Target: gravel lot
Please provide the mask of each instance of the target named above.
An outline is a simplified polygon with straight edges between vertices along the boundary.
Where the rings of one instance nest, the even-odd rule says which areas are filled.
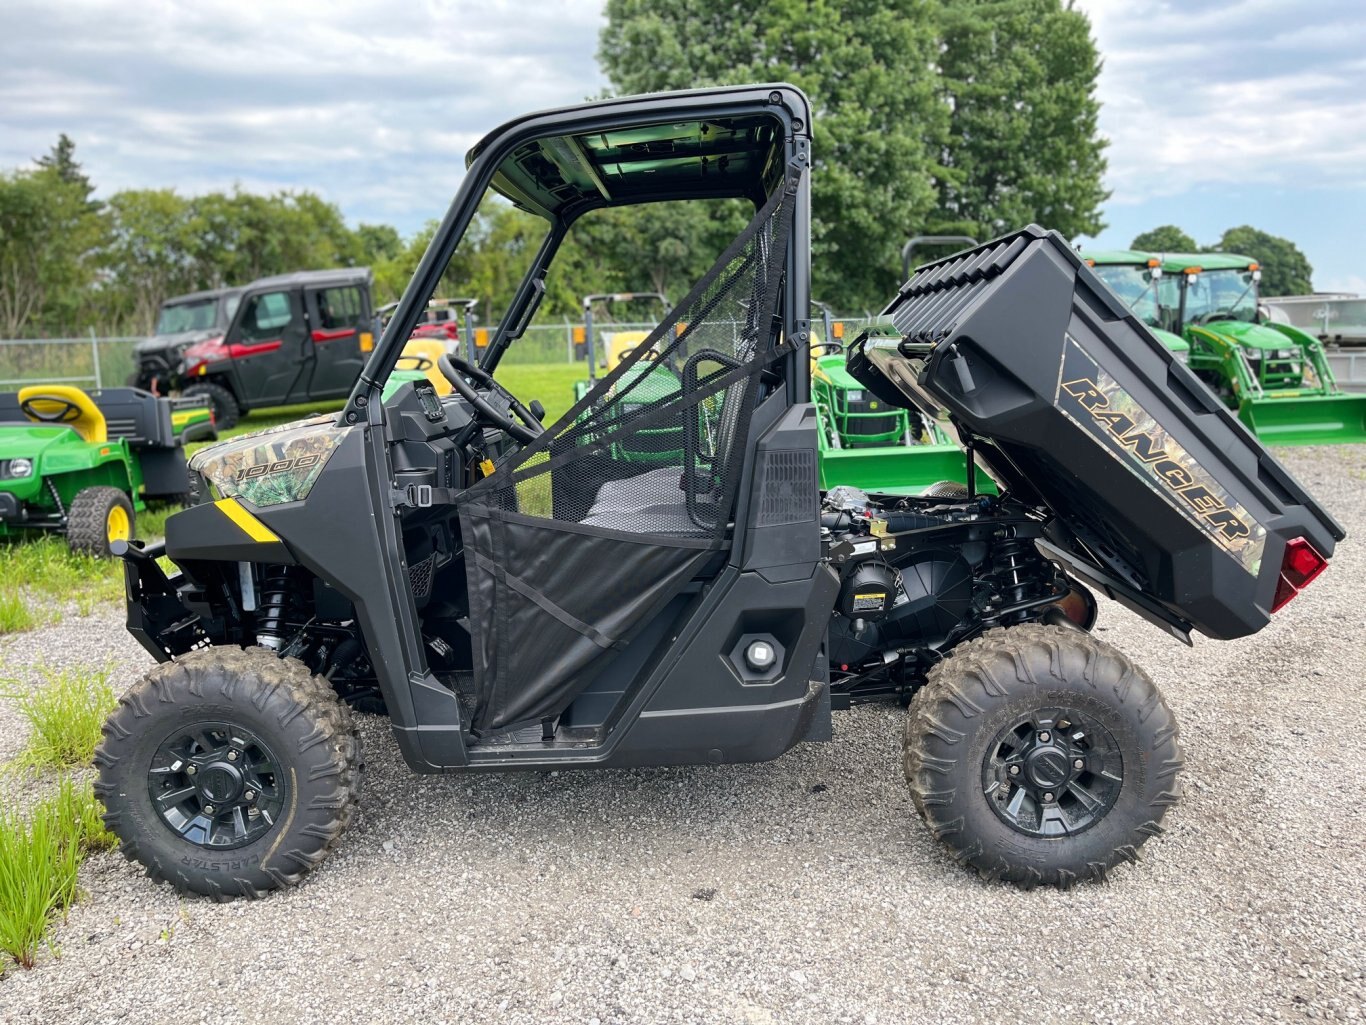
[[[7,1022],[563,1022],[993,1022],[1227,1021],[1366,1018],[1366,816],[1361,813],[1366,746],[1363,703],[1366,543],[1366,446],[1289,451],[1284,460],[1354,534],[1325,575],[1256,638],[1185,648],[1116,606],[1102,610],[1102,635],[1137,657],[1164,689],[1184,729],[1187,799],[1168,816],[1169,833],[1148,843],[1142,863],[1114,872],[1109,886],[1025,893],[981,882],[949,862],[914,816],[897,763],[901,710],[869,706],[837,717],[835,744],[802,746],[773,764],[676,770],[416,778],[403,767],[382,721],[363,718],[369,769],[362,816],[334,857],[299,889],[258,902],[218,906],[151,884],[117,854],[92,859],[83,876],[90,895],[55,934],[61,956],[0,979],[0,1021]],[[112,610],[0,643],[0,675],[33,676],[33,665],[117,661],[116,685],[125,686],[149,663]],[[19,722],[0,710],[0,760],[23,742]]]

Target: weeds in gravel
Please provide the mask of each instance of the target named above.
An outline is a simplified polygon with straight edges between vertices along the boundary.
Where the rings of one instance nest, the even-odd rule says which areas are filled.
[[[108,680],[110,668],[91,669],[83,667],[57,671],[42,667],[44,682],[33,689],[13,680],[6,681],[0,695],[13,702],[31,728],[25,748],[11,764],[23,768],[62,767],[88,763],[100,738],[101,725],[115,703],[115,696]]]
[[[15,809],[0,808],[0,952],[25,968],[32,968],[52,921],[76,898],[76,872],[81,866],[83,847],[77,831],[84,827],[64,818],[59,808],[61,792],[54,797],[45,799],[26,815]],[[70,789],[70,779],[63,782]]]
[[[20,594],[15,591],[7,590],[0,594],[0,634],[20,632],[30,629],[36,624],[37,618],[25,603]]]

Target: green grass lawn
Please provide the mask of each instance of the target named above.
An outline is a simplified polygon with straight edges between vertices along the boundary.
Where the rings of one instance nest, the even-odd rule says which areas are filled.
[[[34,628],[60,617],[57,607],[64,600],[75,600],[79,612],[86,615],[96,603],[117,600],[123,595],[121,563],[95,559],[70,552],[63,538],[51,534],[0,545],[0,635]],[[501,366],[496,378],[522,401],[540,400],[546,408],[546,425],[550,425],[572,406],[574,383],[585,375],[581,367],[568,364],[528,364]],[[220,434],[222,440],[342,408],[341,401],[255,410],[235,427]],[[165,520],[176,509],[164,506],[147,509],[136,516],[136,536],[148,540],[163,536]],[[213,443],[205,442],[187,446],[188,455]]]

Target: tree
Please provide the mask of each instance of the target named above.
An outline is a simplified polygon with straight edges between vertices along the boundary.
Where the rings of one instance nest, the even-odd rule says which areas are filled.
[[[210,283],[196,255],[197,244],[192,225],[193,202],[181,197],[170,189],[152,190],[127,190],[114,194],[108,202],[109,236],[100,261],[110,274],[104,292],[110,300],[106,312],[119,317],[123,329],[140,333],[152,330],[160,304],[171,296],[205,287]]]
[[[1312,292],[1312,267],[1303,252],[1290,240],[1244,225],[1226,230],[1216,247],[1217,251],[1246,255],[1258,261],[1262,269],[1260,293],[1267,296],[1304,295]]]
[[[1144,252],[1159,253],[1190,253],[1198,251],[1198,246],[1194,239],[1177,226],[1171,225],[1163,225],[1143,233],[1134,238],[1131,244],[1132,249]]]
[[[35,163],[41,168],[52,171],[61,182],[79,189],[83,200],[92,212],[98,210],[102,204],[90,199],[95,187],[82,169],[82,165],[75,159],[75,142],[63,132],[48,154],[36,158]]]
[[[75,328],[81,310],[87,306],[94,273],[92,254],[102,238],[102,222],[88,205],[88,191],[78,182],[64,181],[57,169],[45,166],[35,170],[20,170],[0,177],[0,337],[13,338]]]
[[[781,0],[745,8],[743,18],[735,4],[721,0],[608,0],[598,57],[614,89],[624,93],[786,79],[806,90],[814,107],[813,273],[816,295],[848,308],[879,307],[899,282],[899,251],[906,238],[923,230],[937,206],[932,172],[949,115],[937,91],[934,63],[938,48],[934,6],[924,0],[904,0],[894,6],[872,0]]]
[[[1097,234],[1104,226],[1099,207],[1109,194],[1102,185],[1106,141],[1098,134],[1095,88],[1101,64],[1086,15],[1057,0],[960,0],[943,6],[939,91],[949,114],[948,134],[938,161],[939,202],[934,222],[926,227],[934,233],[962,233],[984,240],[1035,222],[1069,236]]]

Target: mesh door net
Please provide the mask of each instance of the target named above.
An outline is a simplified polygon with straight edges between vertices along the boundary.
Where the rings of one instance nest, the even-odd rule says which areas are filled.
[[[663,608],[714,551],[726,547],[750,421],[765,369],[791,347],[780,342],[776,316],[800,170],[794,168],[758,214],[668,317],[554,425],[458,498],[468,573],[477,700],[473,728],[484,731],[557,715],[642,623]]]

